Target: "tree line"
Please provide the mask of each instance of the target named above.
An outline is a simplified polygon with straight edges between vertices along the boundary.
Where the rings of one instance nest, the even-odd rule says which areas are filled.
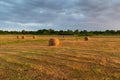
[[[24,31],[26,30],[18,31],[6,31],[0,30],[0,34],[3,34],[1,35],[6,34],[26,34],[39,35],[73,35],[84,36],[88,36],[101,35],[120,35],[120,30],[114,31],[116,30],[112,30],[100,31],[86,31],[88,30],[79,31],[78,29],[73,31],[74,30],[59,30],[59,31],[51,29],[41,29],[43,30],[31,31]]]

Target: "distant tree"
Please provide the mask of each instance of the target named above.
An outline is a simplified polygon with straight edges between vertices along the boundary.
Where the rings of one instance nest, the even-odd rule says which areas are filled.
[[[79,30],[77,28],[74,32],[74,34],[79,34]]]
[[[24,30],[21,31],[23,35],[24,34],[27,32]]]
[[[58,35],[63,35],[64,33],[63,29],[62,31],[61,29],[58,33]]]
[[[75,33],[73,31],[68,29],[66,33],[68,35],[73,35]]]
[[[120,30],[114,31],[116,30],[112,30],[100,31],[86,31],[88,30],[79,31],[78,29],[74,31],[68,29],[66,32],[66,30],[64,31],[65,30],[56,31],[52,29],[41,29],[43,30],[33,31],[24,31],[26,30],[18,31],[6,31],[0,30],[0,34],[29,34],[42,35],[73,35],[86,36],[100,35],[109,35],[107,36],[112,35],[120,35]]]

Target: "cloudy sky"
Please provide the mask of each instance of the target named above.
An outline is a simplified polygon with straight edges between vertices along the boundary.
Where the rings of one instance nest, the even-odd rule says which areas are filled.
[[[120,30],[120,0],[0,0],[0,30],[31,30],[46,29],[51,28],[57,30],[65,29],[69,29],[90,30],[104,30],[109,29],[109,30],[113,29],[116,30]]]

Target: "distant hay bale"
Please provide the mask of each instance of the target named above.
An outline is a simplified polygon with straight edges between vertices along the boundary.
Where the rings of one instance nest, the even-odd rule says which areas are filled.
[[[24,39],[27,37],[25,36],[20,37],[23,39]]]
[[[84,39],[85,41],[89,41],[90,39],[90,37],[85,37]]]
[[[33,38],[34,39],[36,39],[38,37],[34,35]]]
[[[17,39],[20,39],[21,37],[22,36],[17,36]]]
[[[51,38],[49,41],[49,46],[58,46],[60,43],[59,39],[55,38]]]

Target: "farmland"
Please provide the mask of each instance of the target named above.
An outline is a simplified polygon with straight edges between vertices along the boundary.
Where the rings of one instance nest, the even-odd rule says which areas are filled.
[[[24,39],[17,39],[16,35],[0,35],[0,80],[120,80],[120,38],[119,36],[115,37],[103,37],[105,36],[99,37],[93,37],[88,41],[84,41],[84,37],[68,36],[57,36],[37,36],[37,38],[36,39],[32,39],[32,35],[25,35],[28,36]],[[48,40],[53,37],[57,37],[60,41],[60,45],[58,46],[48,46]]]

